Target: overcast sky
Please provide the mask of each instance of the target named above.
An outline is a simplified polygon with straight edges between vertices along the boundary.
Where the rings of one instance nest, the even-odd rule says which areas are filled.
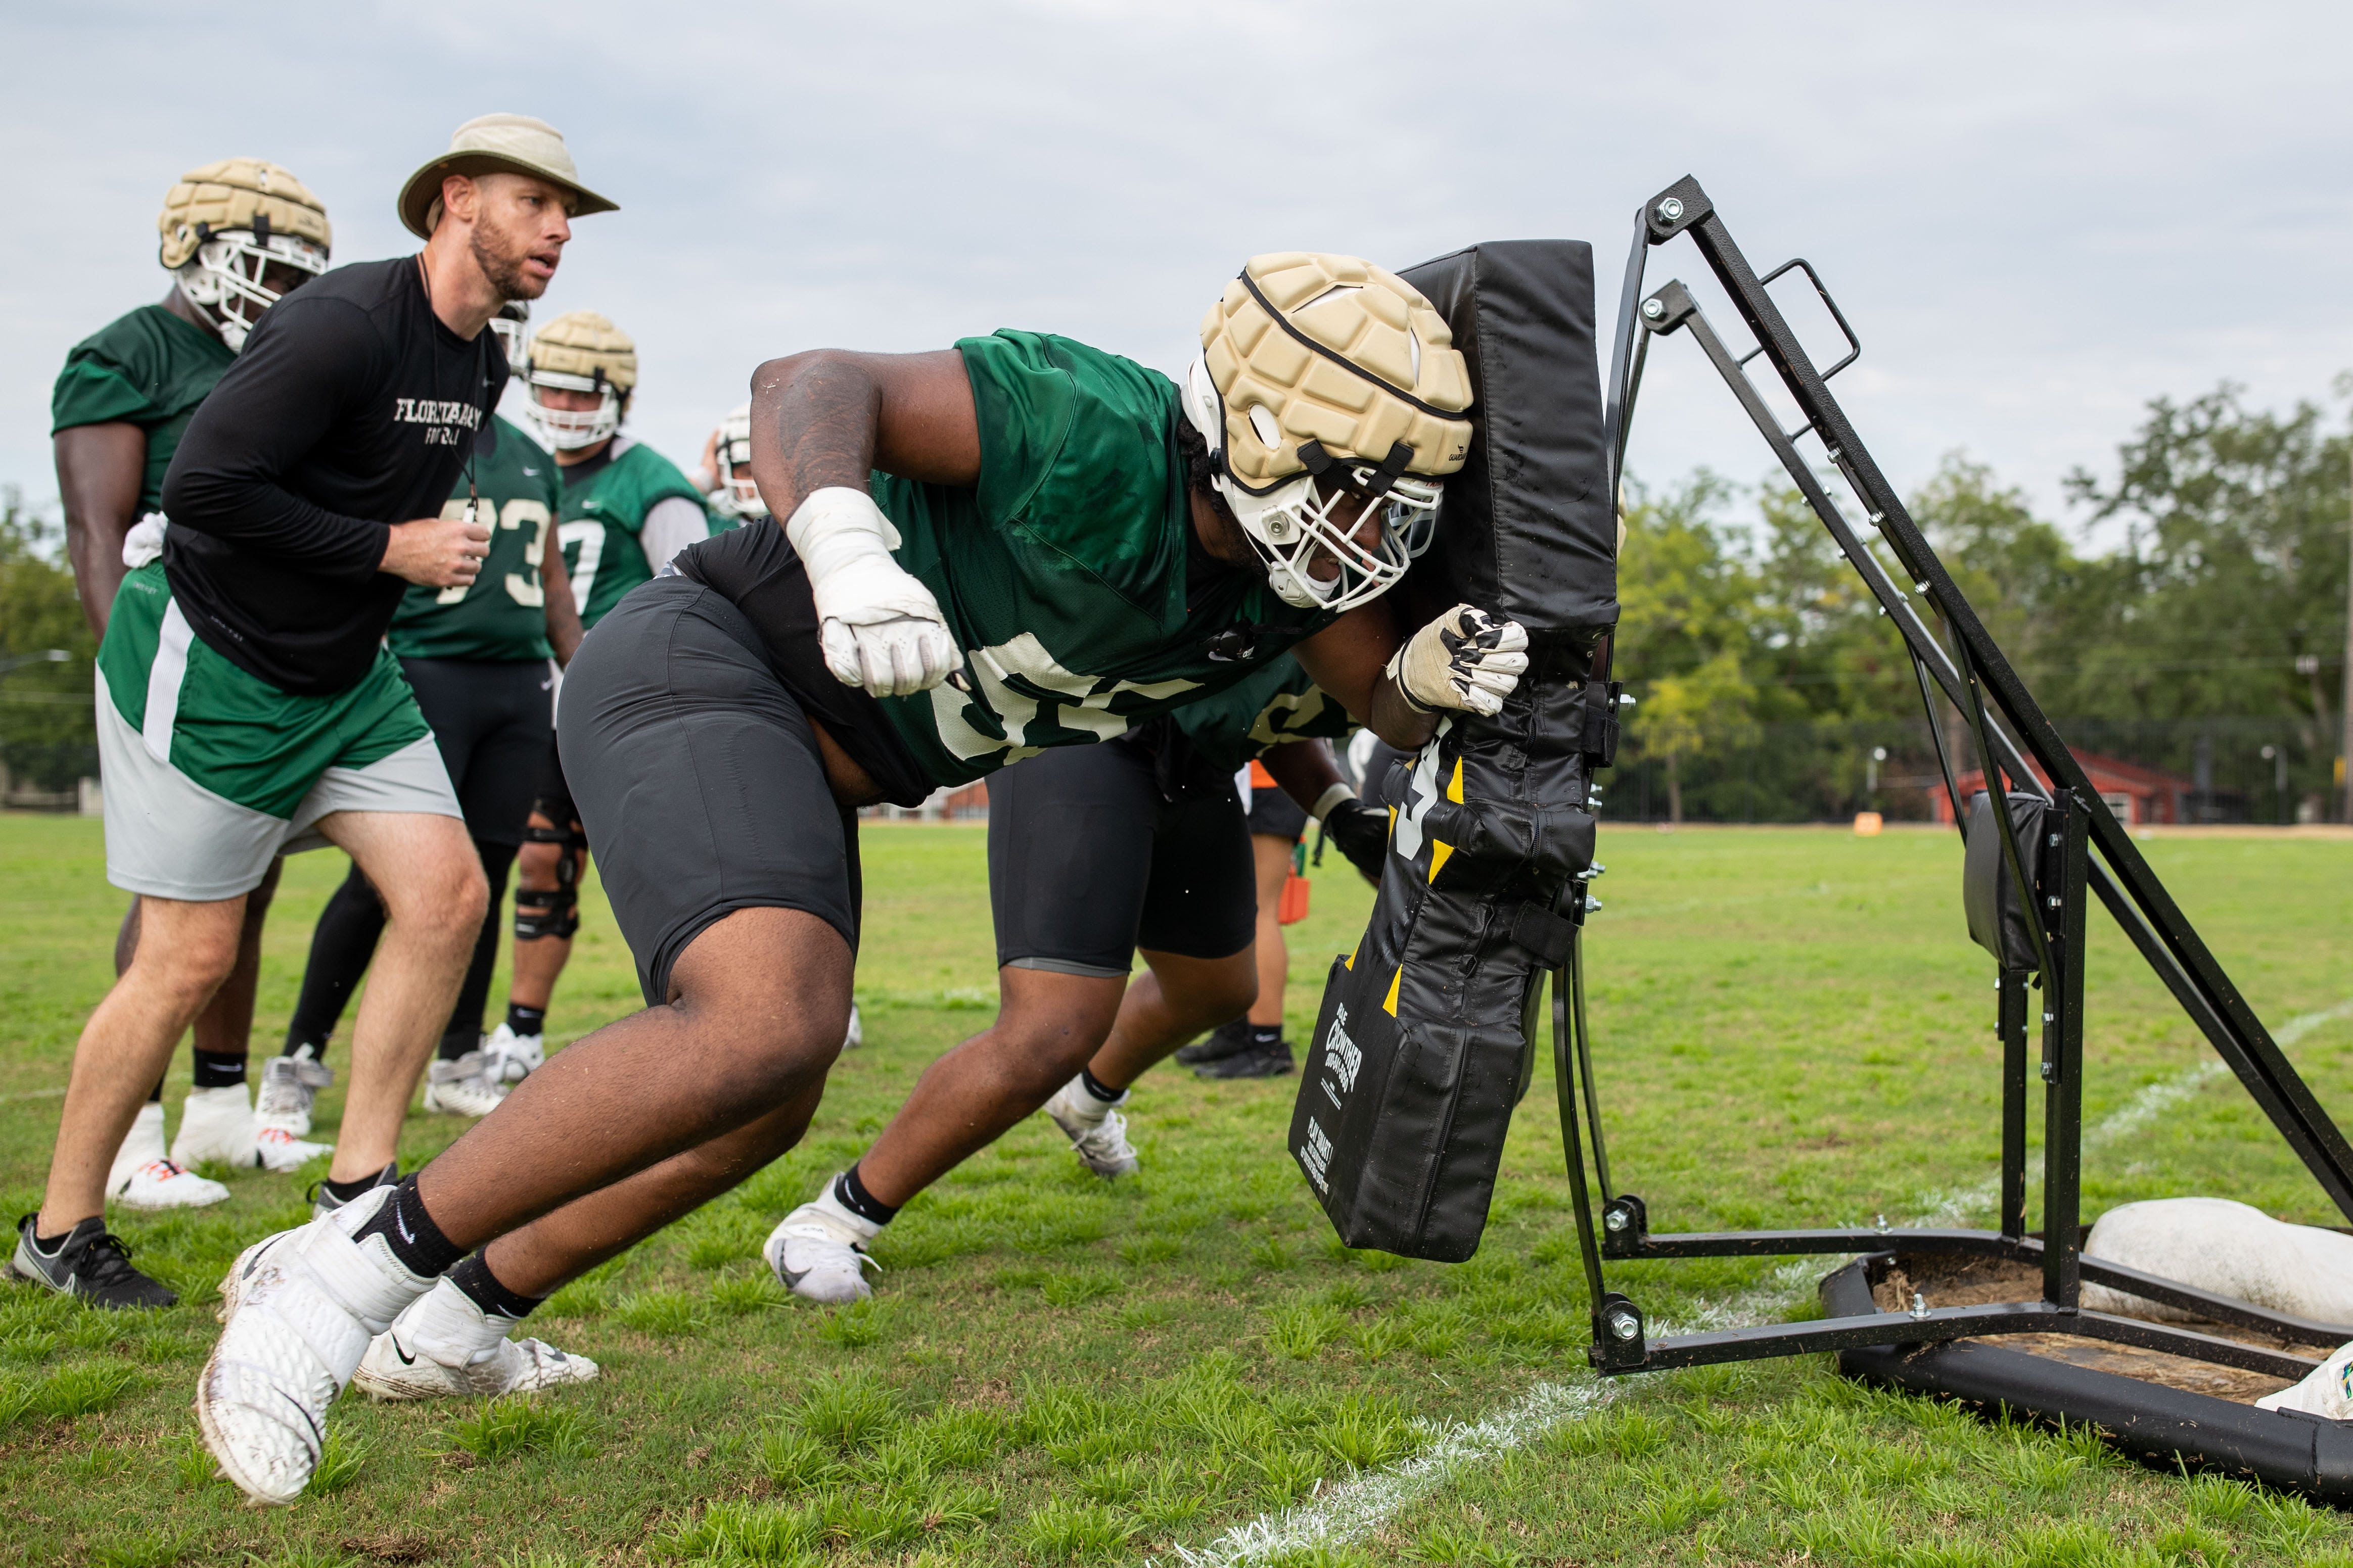
[[[0,243],[0,479],[49,499],[48,385],[70,344],[163,289],[153,226],[165,188],[186,168],[233,154],[289,165],[330,205],[339,263],[413,250],[391,210],[397,184],[467,117],[499,110],[541,115],[566,132],[585,178],[624,209],[583,221],[541,311],[600,309],[638,340],[643,377],[631,427],[685,465],[760,358],[806,346],[921,349],[1008,325],[1059,331],[1176,371],[1202,311],[1248,254],[1283,247],[1354,251],[1398,267],[1478,239],[1556,236],[1595,241],[1608,316],[1637,205],[1680,175],[1696,174],[1759,268],[1801,252],[1819,266],[1865,342],[1864,360],[1838,384],[1864,439],[1906,489],[1962,447],[2063,517],[2059,479],[2074,465],[2105,466],[2151,395],[2191,396],[2229,377],[2265,405],[2321,399],[2353,360],[2347,7],[2317,5],[1359,5],[1060,3],[446,5],[5,5],[4,124],[14,191]],[[1630,466],[1655,483],[1703,464],[1754,479],[1769,459],[1685,342],[1654,358]],[[1704,270],[1684,241],[1652,257],[1652,282]]]

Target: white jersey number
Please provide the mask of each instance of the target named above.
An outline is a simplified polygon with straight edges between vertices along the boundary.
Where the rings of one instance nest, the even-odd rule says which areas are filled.
[[[559,548],[567,552],[577,549],[576,561],[567,554],[575,604],[584,614],[590,603],[606,533],[605,523],[592,520],[565,522],[558,530]]]
[[[506,574],[504,589],[518,605],[537,608],[543,605],[543,592],[538,581],[537,570],[543,561],[545,534],[552,518],[544,502],[518,497],[506,502],[500,511],[496,527],[513,531],[529,523],[533,532],[523,555],[529,572]],[[473,584],[460,584],[441,590],[435,599],[436,605],[452,605],[464,601]],[[464,517],[468,502],[453,499],[445,504],[440,516],[447,521]]]

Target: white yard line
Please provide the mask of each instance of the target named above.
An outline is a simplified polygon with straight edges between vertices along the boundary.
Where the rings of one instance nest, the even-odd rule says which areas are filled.
[[[1473,1424],[1452,1423],[1416,1457],[1320,1490],[1308,1501],[1231,1528],[1198,1551],[1178,1547],[1176,1555],[1191,1568],[1230,1568],[1266,1563],[1320,1543],[1340,1545],[1370,1537],[1409,1505],[1438,1489],[1463,1467],[1523,1447],[1560,1425],[1585,1417],[1611,1399],[1609,1384],[1539,1383],[1514,1403]],[[1762,1285],[1672,1325],[1655,1325],[1661,1334],[1708,1331],[1777,1320],[1819,1279],[1826,1259],[1808,1257],[1777,1268]],[[2083,1134],[2086,1152],[2140,1131],[2230,1070],[2221,1060],[2208,1060],[2147,1087]],[[1995,1203],[1999,1183],[1930,1196],[1926,1215],[1905,1223],[1905,1228],[1948,1226]],[[2284,1048],[2325,1025],[2353,1016],[2353,998],[2292,1019],[2273,1035]]]
[[[60,1087],[0,1096],[0,1103],[36,1100],[57,1099],[64,1097],[67,1092],[65,1088]]]

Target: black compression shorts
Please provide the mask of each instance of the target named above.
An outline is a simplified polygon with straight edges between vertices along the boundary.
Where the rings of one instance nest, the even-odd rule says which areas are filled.
[[[535,765],[535,784],[530,807],[531,812],[544,816],[553,826],[561,829],[567,828],[579,820],[579,814],[567,783],[555,735],[551,729],[547,743]]]
[[[833,800],[809,722],[768,663],[756,633],[740,611],[716,592],[680,575],[639,585],[597,623],[567,670],[559,719],[562,761],[617,924],[631,950],[649,1006],[667,1001],[671,966],[697,935],[728,912],[754,907],[794,909],[818,916],[857,948],[860,895],[855,816]]]
[[[552,752],[551,677],[546,661],[491,662],[405,657],[400,663],[430,729],[458,796],[470,836],[480,842],[520,845],[543,759]]]
[[[1251,802],[1247,816],[1248,829],[1253,836],[1265,835],[1297,842],[1304,832],[1309,820],[1307,814],[1280,785],[1261,784],[1253,786]]]
[[[1170,803],[1160,794],[1153,756],[1137,745],[1113,741],[1047,751],[991,777],[988,837],[991,897],[1000,964],[1112,978],[1128,975],[1137,947],[1205,960],[1226,957],[1250,946],[1255,930],[1256,890],[1247,826],[1231,786]]]

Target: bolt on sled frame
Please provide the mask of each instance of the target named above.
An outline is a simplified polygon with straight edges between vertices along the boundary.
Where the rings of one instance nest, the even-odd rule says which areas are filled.
[[[2094,1422],[2129,1450],[2245,1472],[2334,1500],[2353,1501],[2353,1428],[1961,1340],[2063,1333],[2297,1381],[2318,1364],[2299,1355],[2182,1327],[2083,1310],[2079,1286],[2087,1280],[2280,1340],[2329,1345],[2353,1339],[2353,1327],[2313,1323],[2082,1256],[2080,1203],[2085,927],[2093,898],[2103,905],[2341,1211],[2353,1218],[2353,1151],[2104,803],[1859,439],[1827,383],[1858,359],[1861,344],[1812,265],[1798,258],[1758,277],[1699,184],[1687,177],[1651,198],[1640,212],[1616,322],[1604,430],[1613,490],[1651,340],[1685,333],[1715,368],[1907,647],[1966,850],[1971,931],[1996,956],[2002,1093],[1998,1229],[1861,1228],[1704,1233],[1656,1231],[1642,1199],[1612,1185],[1585,1020],[1580,931],[1552,976],[1554,1050],[1562,1129],[1593,1316],[1592,1364],[1605,1375],[1831,1351],[1848,1375],[2051,1418]],[[1639,1305],[1605,1286],[1605,1260],[1867,1254],[1823,1281],[1827,1319],[1651,1338]],[[1882,1311],[1870,1293],[1896,1254],[1999,1259],[2041,1271],[2040,1300]],[[1644,292],[1649,251],[1688,235],[1757,345],[1736,355],[1680,280]],[[1818,370],[1767,289],[1791,270],[1802,272],[1846,341],[1838,363]],[[1797,445],[1810,434],[1820,441],[1905,577],[1894,577],[1829,492]],[[1940,702],[1957,708],[1982,776],[2010,809],[1960,798]],[[2030,1055],[2043,1099],[2042,1234],[2026,1231]],[[1786,431],[1746,368],[1761,357],[1798,407],[1802,424]],[[1565,911],[1581,927],[1586,899],[1570,896]],[[1943,622],[1948,644],[1923,614],[1924,604]],[[1587,1189],[1587,1139],[1599,1208]]]

